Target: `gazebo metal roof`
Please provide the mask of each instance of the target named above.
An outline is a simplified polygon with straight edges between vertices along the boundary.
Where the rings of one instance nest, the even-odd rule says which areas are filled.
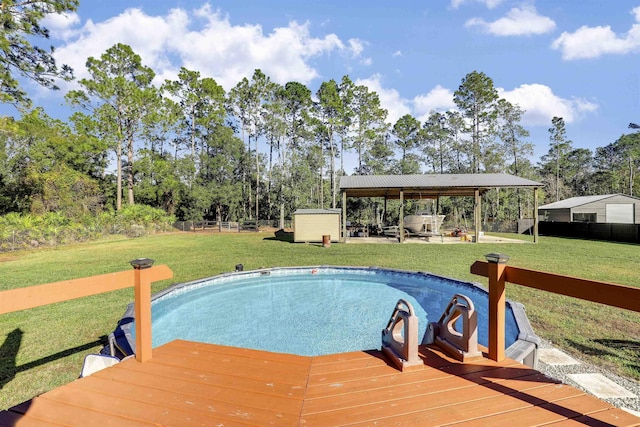
[[[364,175],[342,176],[340,180],[340,190],[350,197],[385,197],[389,199],[397,199],[403,190],[405,199],[434,198],[440,196],[474,196],[476,189],[481,194],[493,188],[539,188],[543,184],[513,175],[493,173],[495,174],[435,174],[413,175]]]

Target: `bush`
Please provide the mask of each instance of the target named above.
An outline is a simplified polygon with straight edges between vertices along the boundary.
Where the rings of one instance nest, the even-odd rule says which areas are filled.
[[[118,232],[137,237],[146,234],[162,231],[166,231],[171,229],[171,225],[175,222],[175,217],[168,214],[161,209],[155,208],[145,205],[130,205],[123,208],[115,214],[112,228],[120,231]]]
[[[175,217],[166,214],[163,210],[144,205],[130,205],[117,212],[103,212],[97,215],[86,215],[79,219],[73,220],[62,214],[50,212],[40,215],[11,213],[0,217],[0,252],[31,248],[46,245],[52,246],[89,240],[98,238],[105,234],[123,234],[130,237],[140,237],[152,233],[171,230]]]

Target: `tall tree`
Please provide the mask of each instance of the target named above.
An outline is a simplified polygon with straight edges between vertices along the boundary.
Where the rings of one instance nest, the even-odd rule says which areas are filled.
[[[638,167],[640,163],[640,131],[636,131],[635,133],[623,135],[616,142],[619,146],[625,157],[625,168],[628,173],[628,192],[632,197],[634,194],[634,185],[637,175]],[[638,129],[637,124],[635,129]]]
[[[283,101],[286,129],[286,137],[281,146],[281,150],[282,172],[284,176],[281,180],[280,197],[280,228],[284,228],[285,208],[285,187],[294,190],[295,184],[291,174],[294,167],[294,160],[297,156],[297,152],[301,152],[303,142],[307,136],[307,125],[309,113],[309,109],[312,105],[311,92],[306,86],[298,82],[287,82],[278,95]],[[289,155],[290,162],[287,162],[287,152]]]
[[[605,146],[597,148],[594,158],[594,166],[595,170],[593,175],[592,180],[596,194],[601,194],[620,193],[624,187],[624,177],[619,168],[619,165],[624,162],[624,157],[615,144],[613,143]]]
[[[502,142],[504,151],[509,159],[508,172],[517,176],[521,176],[522,162],[533,154],[533,145],[525,140],[531,134],[520,123],[524,112],[518,105],[514,105],[503,99],[500,99],[497,104],[498,117],[499,123],[498,133]],[[522,199],[520,189],[516,189],[516,194],[519,219],[523,218],[523,212]]]
[[[340,137],[340,173],[342,176],[345,172],[344,160],[345,162],[345,155],[352,147],[351,141],[352,139],[349,135],[352,130],[351,128],[354,122],[355,108],[355,96],[356,86],[347,74],[342,79],[339,88],[339,94],[341,102],[340,119],[337,131]]]
[[[225,98],[224,89],[211,78],[201,78],[199,72],[189,70],[182,67],[178,75],[178,79],[174,81],[166,80],[163,89],[178,102],[182,110],[184,119],[182,125],[190,151],[190,158],[193,165],[193,174],[189,181],[192,181],[197,170],[198,148],[205,146],[203,141],[205,130],[212,123],[223,124],[225,113]]]
[[[376,142],[384,140],[388,129],[386,122],[388,112],[381,107],[379,96],[376,92],[370,92],[367,86],[363,85],[359,85],[354,88],[353,93],[352,107],[353,111],[353,143],[356,149],[358,156],[358,173],[363,173],[365,157],[364,156],[367,151],[373,147]]]
[[[461,84],[454,94],[454,101],[462,113],[470,122],[471,144],[471,173],[480,173],[483,161],[483,157],[485,146],[493,140],[495,135],[495,124],[497,116],[495,106],[498,97],[498,93],[493,84],[493,80],[481,72],[473,71],[464,77]]]
[[[264,74],[260,69],[255,69],[252,77],[251,84],[251,98],[250,96],[251,103],[249,111],[250,116],[254,133],[255,157],[256,179],[255,206],[255,217],[257,222],[259,219],[260,209],[261,167],[260,169],[261,157],[258,148],[258,137],[264,133],[264,129],[263,114],[265,106],[268,101],[270,94],[275,88],[269,77]]]
[[[250,111],[250,100],[251,94],[249,81],[245,76],[240,82],[229,91],[228,102],[228,108],[232,117],[236,119],[240,129],[242,142],[247,145],[246,153],[251,154],[251,131],[252,125]],[[251,174],[247,170],[245,162],[243,162],[242,177],[242,192],[243,200],[247,200],[243,204],[243,218],[252,218],[252,194],[251,179],[247,176]]]
[[[593,172],[593,154],[590,149],[582,148],[577,148],[570,151],[567,155],[565,160],[566,166],[563,172],[563,178],[571,190],[571,196],[577,196],[588,195],[593,194],[591,190],[591,179]]]
[[[229,221],[240,216],[241,194],[241,164],[245,157],[244,143],[234,135],[231,128],[224,126],[216,125],[207,132],[207,142],[205,150],[201,154],[201,161],[202,167],[198,175],[197,183],[202,200],[199,205],[209,211],[210,215],[218,221]]]
[[[272,209],[273,205],[272,201],[274,152],[279,156],[281,144],[283,144],[286,136],[287,126],[285,118],[284,97],[283,99],[284,88],[278,84],[272,83],[262,114],[263,131],[269,147],[268,173],[267,174],[268,181],[267,190],[267,200],[268,218],[272,218],[273,213]]]
[[[530,135],[529,131],[521,125],[521,120],[524,112],[519,105],[510,103],[504,99],[500,99],[497,104],[497,108],[499,123],[498,134],[503,144],[503,148],[512,162],[510,166],[510,172],[519,177],[520,170],[519,165],[523,158],[527,158],[533,154],[533,145],[525,140]]]
[[[425,154],[427,159],[430,159],[433,171],[438,173],[443,174],[451,152],[449,147],[451,142],[451,134],[447,124],[447,120],[446,115],[438,112],[432,112],[427,119],[422,128],[422,137],[420,138],[424,144],[422,148]]]
[[[344,127],[344,105],[339,93],[340,89],[334,79],[322,83],[316,94],[319,101],[317,107],[319,119],[322,126],[319,128],[325,134],[321,141],[326,141],[328,145],[330,160],[330,179],[332,203],[332,208],[336,208],[336,167],[335,162],[337,154],[337,149],[335,143],[335,136],[341,126]]]
[[[391,174],[393,171],[393,164],[392,159],[394,155],[392,145],[386,135],[379,135],[379,137],[373,140],[370,145],[370,148],[363,153],[363,161],[362,166],[359,167],[357,173],[361,175],[380,175]]]
[[[461,113],[454,111],[448,111],[446,114],[446,124],[450,139],[450,145],[451,152],[450,156],[452,164],[449,171],[452,173],[462,173],[470,171],[470,164],[466,157],[469,151],[466,147],[466,142],[462,136],[465,130],[465,120]]]
[[[572,151],[572,142],[566,138],[566,131],[564,119],[561,117],[552,117],[552,126],[548,129],[550,136],[549,152],[540,158],[543,166],[543,172],[549,173],[553,170],[554,178],[554,186],[555,200],[560,201],[560,188],[562,184],[561,179],[562,173],[566,163],[567,155]]]
[[[411,152],[418,144],[420,136],[420,122],[411,115],[407,114],[397,120],[393,127],[392,132],[395,144],[401,149],[401,159],[399,165],[399,174],[411,174],[418,173],[419,169],[419,165],[415,157]]]
[[[53,57],[53,47],[46,49],[32,45],[31,41],[37,38],[49,39],[49,32],[47,28],[41,25],[41,21],[49,15],[66,13],[75,11],[79,4],[79,0],[32,0],[27,1],[3,0],[0,4],[0,67],[0,101],[28,108],[32,105],[29,97],[20,87],[16,74],[30,79],[42,86],[51,89],[59,89],[55,82],[55,78],[69,80],[73,77],[71,68],[64,64],[59,69]]]
[[[604,147],[599,147],[594,158],[594,166],[595,166],[598,184],[602,189],[598,191],[610,193],[627,193],[633,196],[635,184],[638,176],[638,169],[640,166],[640,132],[635,132],[629,134],[623,135],[614,142]]]
[[[126,149],[128,165],[127,172],[127,191],[129,204],[134,204],[134,172],[133,168],[134,158],[134,143],[142,127],[142,120],[145,114],[149,113],[160,100],[156,89],[150,84],[155,75],[151,68],[142,65],[140,57],[128,45],[116,44],[101,55],[100,60],[90,56],[86,65],[91,78],[79,80],[84,90],[70,91],[65,97],[71,105],[78,106],[88,111],[95,122],[95,128],[100,138],[111,143],[116,155],[117,171],[117,183],[116,210],[122,207],[122,181],[123,149]]]
[[[178,159],[178,152],[181,145],[182,136],[181,132],[184,128],[184,114],[180,105],[171,98],[166,97],[161,99],[157,106],[144,116],[141,137],[145,142],[145,148],[140,150],[137,157],[134,172],[136,176],[136,199],[141,203],[163,209],[171,215],[175,215],[176,209],[180,202],[180,195],[184,188],[193,181],[193,159],[189,156]]]
[[[258,219],[259,209],[260,165],[258,146],[258,137],[262,130],[262,116],[263,106],[268,97],[269,93],[272,89],[270,78],[265,75],[260,69],[256,69],[250,82],[245,76],[229,93],[229,108],[232,114],[239,120],[243,142],[247,136],[247,152],[251,154],[251,139],[253,138],[255,145],[256,189],[256,201],[255,205],[256,219]],[[250,207],[252,204],[252,198],[251,179],[248,180],[248,199]],[[248,213],[250,220],[252,217],[251,206]]]

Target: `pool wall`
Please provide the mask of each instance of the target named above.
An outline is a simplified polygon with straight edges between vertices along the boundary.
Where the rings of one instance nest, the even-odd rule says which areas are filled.
[[[243,277],[258,277],[267,275],[274,271],[307,271],[317,269],[339,269],[355,271],[383,272],[395,274],[405,274],[417,276],[425,276],[457,282],[467,286],[471,286],[488,295],[486,288],[477,282],[466,282],[441,276],[427,272],[420,272],[387,268],[374,266],[368,267],[338,266],[321,265],[319,266],[287,267],[277,267],[255,270],[229,272],[193,281],[175,284],[153,295],[151,299],[152,302],[178,290],[216,279]],[[507,300],[506,304],[512,311],[519,331],[516,341],[505,350],[505,356],[533,368],[537,368],[538,359],[537,350],[540,343],[540,338],[536,336],[528,320],[524,306],[519,303]],[[134,303],[130,303],[115,330],[109,337],[109,347],[104,349],[111,354],[121,358],[127,355],[135,354],[135,340],[132,333],[135,316]]]

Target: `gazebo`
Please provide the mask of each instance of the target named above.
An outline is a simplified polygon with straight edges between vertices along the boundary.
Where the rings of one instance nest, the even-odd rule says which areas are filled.
[[[383,197],[387,199],[400,199],[399,229],[403,231],[404,199],[433,199],[441,196],[466,197],[474,197],[474,219],[475,241],[479,243],[481,218],[481,195],[492,189],[499,188],[525,188],[532,189],[534,193],[534,206],[533,210],[534,228],[534,242],[538,241],[538,190],[543,184],[513,175],[497,173],[493,174],[435,174],[413,175],[364,175],[342,176],[340,180],[340,189],[342,193],[342,243],[346,237],[346,201],[348,197]],[[400,232],[400,242],[404,242],[404,233]]]

